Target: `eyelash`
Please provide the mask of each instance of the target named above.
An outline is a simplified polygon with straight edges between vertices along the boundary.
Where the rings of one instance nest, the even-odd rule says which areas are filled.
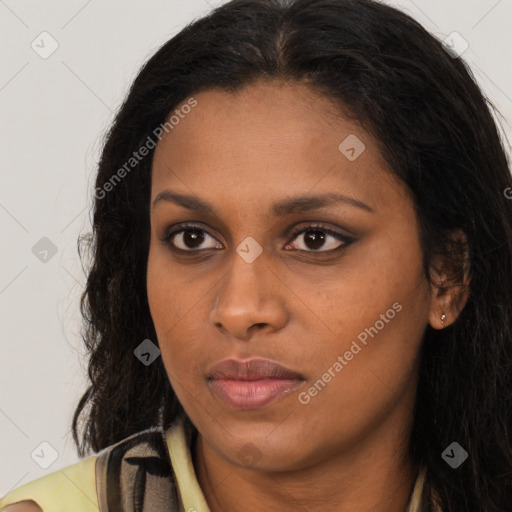
[[[292,251],[318,255],[331,255],[342,251],[348,247],[354,240],[354,239],[325,227],[320,224],[311,224],[306,226],[302,226],[295,229],[288,235],[292,241],[299,235],[312,230],[316,230],[328,235],[343,243],[338,247],[325,251],[320,250],[316,251],[312,250],[294,249]],[[209,251],[214,251],[219,249],[195,249],[185,250],[176,247],[171,241],[174,236],[188,230],[197,230],[207,235],[216,240],[209,232],[196,224],[186,223],[178,224],[171,232],[166,232],[161,241],[169,247],[172,251],[190,255],[195,254],[203,254]],[[289,241],[286,245],[290,243]]]

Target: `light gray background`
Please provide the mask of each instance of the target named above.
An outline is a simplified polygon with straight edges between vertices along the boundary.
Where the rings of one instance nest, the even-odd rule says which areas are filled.
[[[61,0],[52,2],[0,0],[1,42],[0,100],[2,117],[0,144],[2,179],[0,199],[0,220],[2,232],[0,280],[1,333],[0,400],[0,496],[20,485],[78,460],[70,432],[71,417],[78,398],[85,389],[85,362],[82,357],[78,303],[85,279],[76,251],[77,236],[90,230],[89,212],[95,168],[99,156],[100,140],[141,65],[161,45],[189,22],[224,2],[209,0],[153,0],[142,2],[119,0]],[[387,2],[400,6],[442,40],[455,30],[470,44],[462,56],[468,61],[485,92],[505,116],[504,127],[509,139],[512,116],[512,77],[510,64],[512,0],[403,0]],[[42,59],[30,46],[42,31],[48,31],[60,46],[48,59]],[[48,442],[58,454],[51,466],[44,470],[30,456],[42,442]],[[32,252],[32,247],[43,237],[49,237],[59,251],[44,264]],[[52,449],[44,445],[36,450],[34,458],[41,463],[52,461]]]

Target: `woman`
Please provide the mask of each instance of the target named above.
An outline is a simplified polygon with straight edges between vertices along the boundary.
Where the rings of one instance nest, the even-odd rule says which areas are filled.
[[[511,392],[512,388],[512,203],[506,198],[512,182],[502,144],[486,102],[463,62],[404,13],[371,0],[234,0],[193,23],[164,45],[141,70],[108,135],[99,167],[94,204],[93,262],[82,303],[91,385],[76,408],[73,429],[82,462],[15,490],[0,503],[8,510],[98,510],[279,511],[495,512],[509,510],[512,502]]]

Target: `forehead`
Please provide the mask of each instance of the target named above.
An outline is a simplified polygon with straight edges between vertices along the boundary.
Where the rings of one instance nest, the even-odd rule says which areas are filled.
[[[252,203],[261,205],[272,195],[292,195],[333,191],[350,195],[359,194],[365,196],[369,203],[374,187],[382,187],[386,184],[397,187],[378,149],[377,142],[355,122],[344,117],[339,106],[304,85],[279,82],[258,82],[233,93],[218,89],[205,90],[192,96],[198,104],[192,109],[182,109],[179,104],[171,114],[175,116],[173,126],[157,145],[153,161],[152,200],[164,188],[178,189],[189,194],[211,197],[213,190],[219,202],[237,198],[245,204]],[[376,196],[371,200],[379,202],[383,199]]]

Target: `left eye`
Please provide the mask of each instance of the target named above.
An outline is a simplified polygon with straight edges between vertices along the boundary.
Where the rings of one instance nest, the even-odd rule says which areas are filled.
[[[351,241],[348,238],[340,233],[318,226],[311,226],[298,232],[294,240],[299,240],[298,244],[293,241],[287,244],[286,248],[291,248],[302,251],[311,252],[326,252],[335,251],[341,249]]]

